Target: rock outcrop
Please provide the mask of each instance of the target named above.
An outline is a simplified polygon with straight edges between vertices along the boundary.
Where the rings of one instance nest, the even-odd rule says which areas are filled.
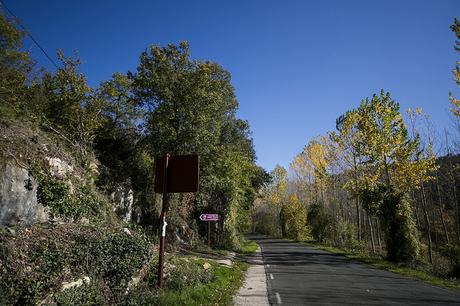
[[[35,223],[48,221],[48,214],[45,208],[37,202],[37,181],[31,176],[29,171],[12,163],[7,163],[0,165],[0,226],[5,226],[21,224],[22,225],[29,225]]]

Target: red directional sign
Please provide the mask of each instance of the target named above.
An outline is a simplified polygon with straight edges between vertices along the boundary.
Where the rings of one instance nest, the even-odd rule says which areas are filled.
[[[221,217],[217,214],[201,214],[199,218],[200,218],[201,221],[218,221],[220,218]]]

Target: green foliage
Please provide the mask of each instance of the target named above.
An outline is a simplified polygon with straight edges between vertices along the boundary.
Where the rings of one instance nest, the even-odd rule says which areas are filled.
[[[88,185],[80,185],[75,187],[73,191],[72,190],[70,181],[64,181],[53,176],[40,173],[38,173],[37,178],[38,182],[37,195],[38,202],[44,206],[50,208],[52,216],[70,218],[77,220],[83,217],[94,219],[102,217],[107,208],[108,204],[104,198],[99,195]]]
[[[22,50],[22,41],[26,33],[19,29],[16,22],[10,20],[0,11],[0,106],[7,105],[13,108],[17,111],[22,103],[26,95],[26,82],[32,67],[32,62],[29,56],[29,53]]]
[[[173,219],[186,221],[191,216],[204,212],[213,212],[222,215],[225,221],[221,243],[230,249],[238,243],[241,232],[247,230],[250,219],[249,209],[256,195],[257,181],[253,180],[259,175],[259,170],[255,165],[255,157],[248,123],[235,117],[238,104],[230,81],[231,75],[217,64],[209,61],[197,61],[191,59],[188,43],[182,42],[178,45],[169,45],[165,47],[153,46],[141,54],[140,63],[135,73],[127,73],[132,86],[132,99],[146,110],[144,125],[145,137],[140,141],[152,159],[165,153],[176,154],[187,154],[195,152],[200,155],[200,192],[195,196],[194,203],[171,203],[171,206],[182,207],[181,213],[172,211]],[[188,201],[188,197],[178,197],[171,201]],[[203,233],[205,225],[200,224]],[[188,221],[190,228],[194,224]]]
[[[76,146],[83,146],[82,151],[93,142],[96,130],[103,124],[102,110],[106,102],[94,95],[94,91],[88,86],[85,75],[77,70],[81,60],[65,57],[60,50],[58,54],[59,59],[62,63],[63,67],[58,69],[54,75],[45,73],[39,86],[43,96],[42,100],[41,111],[43,114],[43,122],[54,131],[59,133]]]
[[[210,263],[200,259],[175,256],[166,256],[164,271],[164,288],[167,290],[182,290],[190,286],[194,286],[208,283],[214,280],[213,270],[203,268],[203,264]],[[146,280],[151,287],[155,287],[157,284],[157,266],[158,262],[154,262],[151,267],[151,271]]]
[[[289,198],[289,202],[283,204],[280,212],[281,224],[283,236],[298,241],[309,240],[311,237],[311,229],[307,223],[307,213],[306,206],[300,202],[296,196],[292,196]]]
[[[382,227],[385,233],[388,260],[395,262],[405,262],[410,263],[415,261],[419,253],[419,240],[415,223],[412,216],[412,210],[407,195],[391,188],[385,190],[385,196],[383,197],[380,214],[381,217]]]
[[[258,244],[251,240],[248,240],[244,239],[240,244],[240,246],[236,251],[241,254],[250,254],[255,253],[258,248],[259,248]]]
[[[136,74],[131,74],[135,96],[153,110],[148,115],[148,129],[152,142],[154,152],[159,155],[166,153],[174,154],[195,152],[205,155],[209,154],[218,143],[224,121],[236,111],[237,104],[230,81],[230,74],[214,63],[194,61],[190,59],[190,51],[187,42],[181,42],[179,46],[169,45],[164,48],[153,46],[141,54],[140,61]]]
[[[441,254],[449,259],[451,263],[452,267],[451,276],[458,278],[460,278],[460,246],[448,244],[448,245],[443,246],[440,251]]]
[[[255,232],[262,233],[268,235],[272,237],[282,237],[281,225],[280,220],[279,211],[279,207],[274,205],[270,203],[265,203],[258,201],[254,208],[253,215],[253,224]]]
[[[457,52],[460,52],[460,23],[457,18],[455,18],[453,23],[450,28],[455,35],[457,40],[455,41],[454,48]],[[449,94],[452,107],[451,110],[454,115],[458,117],[460,116],[460,99],[458,99],[452,96],[452,94]],[[454,77],[454,79],[457,85],[460,85],[460,61],[457,61],[455,67],[452,72]]]
[[[421,155],[419,136],[409,137],[407,129],[399,110],[399,104],[392,100],[390,94],[381,91],[380,95],[375,95],[370,99],[363,100],[359,108],[349,112],[338,120],[338,130],[347,143],[338,138],[340,145],[350,148],[353,158],[353,174],[344,186],[354,197],[362,200],[363,207],[372,215],[379,214],[386,235],[388,258],[393,261],[414,261],[418,253],[418,240],[410,206],[408,202],[406,193],[414,188],[418,188],[422,183],[431,179],[428,172],[435,169],[434,156],[425,156]]]
[[[101,301],[101,294],[106,302],[111,301],[115,302],[121,298],[131,277],[146,263],[151,254],[151,245],[144,235],[131,230],[131,234],[127,234],[119,228],[95,227],[74,224],[49,227],[18,228],[15,232],[0,233],[0,259],[2,263],[0,267],[0,304],[20,304],[35,304],[48,297],[51,293],[60,292],[62,281],[73,281],[87,275],[91,280],[90,285],[85,285],[77,289],[69,289],[56,295],[56,300],[68,305],[78,301],[89,304],[93,301]]]
[[[109,297],[104,294],[105,292],[102,282],[93,282],[89,284],[83,284],[82,286],[57,292],[53,297],[54,300],[57,305],[68,306],[77,305],[81,306],[102,305],[107,305]]]
[[[321,243],[328,240],[331,241],[333,237],[332,236],[334,225],[334,218],[326,211],[324,206],[320,203],[315,203],[310,206],[308,213],[308,222],[311,227],[311,231],[313,238],[317,241]]]
[[[148,280],[128,294],[122,304],[127,305],[190,305],[230,305],[235,291],[239,288],[244,277],[244,272],[247,268],[246,264],[237,262],[231,267],[221,266],[212,262],[207,262],[212,266],[207,270],[203,269],[204,260],[185,257],[176,259],[175,263],[180,262],[184,272],[180,272],[169,276],[178,280],[186,277],[192,280],[190,283],[179,281],[181,284],[179,291],[166,286],[165,290],[157,290]],[[189,274],[207,275],[203,280],[193,281],[198,276]],[[148,276],[148,279],[156,279],[154,274]]]

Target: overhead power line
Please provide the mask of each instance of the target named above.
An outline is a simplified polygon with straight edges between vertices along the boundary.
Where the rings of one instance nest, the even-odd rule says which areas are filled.
[[[59,68],[55,61],[54,61],[44,49],[32,35],[19,21],[19,19],[7,6],[4,2],[3,0],[0,0],[0,2],[9,14],[14,18],[15,18],[18,23],[18,24],[31,39],[34,43],[42,52],[54,66],[57,70]]]

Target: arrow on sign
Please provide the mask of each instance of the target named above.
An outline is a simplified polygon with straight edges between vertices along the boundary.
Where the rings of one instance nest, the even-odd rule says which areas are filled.
[[[217,214],[201,214],[199,217],[201,221],[218,221],[220,218],[221,217]]]

